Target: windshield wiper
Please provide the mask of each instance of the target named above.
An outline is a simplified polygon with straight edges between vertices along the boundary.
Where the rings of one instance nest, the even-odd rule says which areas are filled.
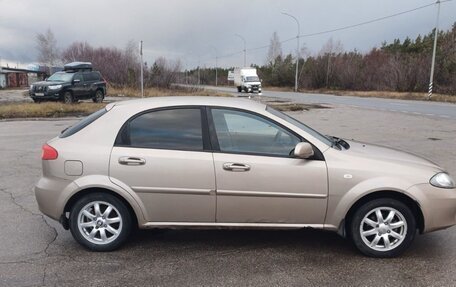
[[[337,146],[338,147],[342,147],[346,149],[349,149],[350,147],[350,145],[344,140],[340,138],[334,136],[330,136],[330,137],[332,141],[332,145],[331,147]]]

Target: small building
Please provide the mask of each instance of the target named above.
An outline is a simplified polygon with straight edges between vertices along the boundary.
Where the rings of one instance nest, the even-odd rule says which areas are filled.
[[[0,88],[10,88],[27,87],[34,82],[41,80],[44,80],[46,76],[46,72],[42,71],[39,71],[23,69],[4,67],[0,67]]]

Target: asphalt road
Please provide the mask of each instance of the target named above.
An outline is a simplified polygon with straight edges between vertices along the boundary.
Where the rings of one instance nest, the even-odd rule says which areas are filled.
[[[456,104],[448,103],[431,102],[407,100],[401,100],[378,98],[369,98],[346,96],[338,96],[327,94],[305,93],[270,91],[265,90],[262,95],[268,97],[272,97],[292,100],[293,102],[304,103],[315,103],[335,105],[340,105],[383,111],[398,112],[408,114],[422,115],[430,117],[438,117],[443,118],[456,119]],[[205,88],[218,90],[232,93],[238,96],[245,96],[248,94],[242,93],[237,93],[234,87],[218,87],[204,86]]]
[[[127,245],[118,251],[107,253],[95,253],[86,251],[73,240],[69,232],[64,230],[59,224],[41,215],[37,207],[32,188],[41,175],[40,150],[42,143],[56,135],[66,126],[74,123],[74,120],[0,122],[0,219],[0,286],[456,286],[456,228],[418,236],[410,249],[401,257],[394,259],[373,259],[362,256],[347,241],[333,233],[311,230],[278,231],[258,230],[190,230],[140,231],[133,236]],[[433,118],[418,115],[360,109],[344,106],[338,106],[331,109],[317,109],[306,112],[294,112],[294,116],[325,133],[393,146],[431,158],[456,175],[456,121],[451,119]]]

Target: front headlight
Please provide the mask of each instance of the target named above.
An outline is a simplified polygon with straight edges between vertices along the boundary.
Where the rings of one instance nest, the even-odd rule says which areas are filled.
[[[33,90],[33,85],[34,84],[30,85],[30,90]]]
[[[47,87],[51,90],[57,90],[61,88],[63,86],[61,85],[52,85]]]
[[[436,187],[442,188],[446,188],[451,189],[456,187],[454,180],[453,180],[449,174],[442,172],[440,172],[433,176],[430,180],[430,184]]]

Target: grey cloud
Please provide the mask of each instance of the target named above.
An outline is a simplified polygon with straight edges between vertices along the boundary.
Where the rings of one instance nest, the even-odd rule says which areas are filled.
[[[247,49],[267,45],[273,32],[277,31],[282,41],[296,35],[296,24],[289,18],[280,14],[282,10],[297,16],[301,24],[301,33],[308,33],[335,28],[356,23],[406,10],[433,2],[422,0],[387,0],[383,1],[365,0],[353,0],[341,1],[331,0],[313,1],[283,0],[279,1],[267,0],[165,0],[161,1],[87,0],[74,1],[52,0],[0,0],[0,57],[9,58],[15,61],[30,62],[36,58],[34,38],[36,34],[51,28],[55,34],[61,48],[75,41],[86,41],[95,46],[115,46],[123,49],[129,40],[145,40],[145,60],[151,63],[156,57],[181,58],[184,64],[190,67],[198,64],[210,66],[214,65],[214,52],[210,45],[217,47],[219,54],[223,55],[242,50],[242,42],[233,35],[237,32],[247,38]],[[436,7],[431,7],[395,18],[340,32],[301,39],[302,43],[313,53],[317,53],[325,42],[331,37],[342,42],[345,49],[356,49],[366,51],[386,40],[390,41],[395,38],[413,37],[430,32],[435,23]],[[442,28],[449,29],[455,20],[456,1],[443,3],[440,23]],[[268,49],[261,49],[247,54],[248,63],[263,63]],[[242,53],[231,57],[222,58],[219,62],[225,66],[236,66],[242,64]],[[295,42],[291,41],[283,44],[283,52],[291,52],[295,47]]]

